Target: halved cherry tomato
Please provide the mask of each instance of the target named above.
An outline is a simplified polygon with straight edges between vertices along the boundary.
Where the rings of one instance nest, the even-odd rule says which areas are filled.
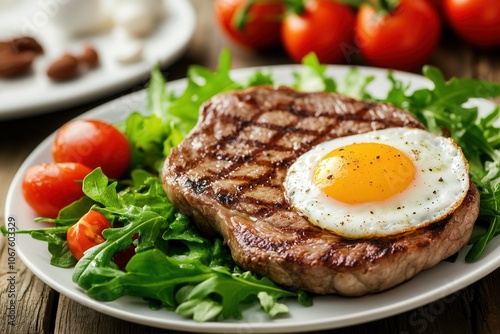
[[[216,19],[223,31],[230,39],[243,46],[253,49],[264,49],[280,44],[280,32],[281,18],[284,12],[284,5],[282,1],[256,2],[251,3],[251,0],[216,0],[214,3]],[[236,22],[239,15],[243,14],[246,5],[251,5],[246,14],[246,20],[241,28],[237,27]]]
[[[452,28],[464,39],[471,44],[481,47],[487,48],[500,46],[500,0],[443,0],[443,7],[445,14]]]
[[[346,56],[345,52],[352,46],[353,42],[355,18],[356,18],[354,11],[346,5],[330,0],[306,0],[305,5],[304,12],[300,14],[290,14],[283,21],[281,34],[284,47],[291,58],[297,62],[301,62],[302,58],[311,52],[315,53],[321,63],[337,63],[345,61]]]
[[[74,225],[68,229],[66,237],[69,249],[77,260],[80,260],[84,255],[85,251],[105,241],[105,240],[102,234],[103,230],[111,227],[109,221],[100,213],[91,209],[90,211],[80,218],[80,220]]]
[[[364,4],[360,6],[356,24],[356,42],[364,58],[370,63],[377,66],[402,70],[414,69],[425,63],[438,44],[441,32],[441,21],[437,9],[426,0],[402,0],[392,13],[381,14],[370,4]]]
[[[30,167],[25,174],[23,179],[22,186],[23,195],[28,204],[42,217],[56,218],[61,209],[84,196],[81,183],[85,176],[92,171],[89,167],[79,163],[45,163]]]
[[[79,162],[93,169],[101,167],[104,173],[110,178],[120,178],[128,168],[131,158],[131,150],[127,139],[124,134],[115,127],[107,122],[96,120],[76,120],[69,122],[61,127],[57,133],[52,148],[53,159],[57,162]]]

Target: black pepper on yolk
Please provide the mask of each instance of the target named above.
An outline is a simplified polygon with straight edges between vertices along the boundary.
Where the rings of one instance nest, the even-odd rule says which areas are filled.
[[[367,143],[356,143],[341,147],[331,151],[322,158],[317,165],[314,174],[314,183],[329,197],[347,204],[357,204],[369,202],[381,202],[404,191],[415,178],[416,170],[414,163],[405,153],[389,145],[369,142]]]

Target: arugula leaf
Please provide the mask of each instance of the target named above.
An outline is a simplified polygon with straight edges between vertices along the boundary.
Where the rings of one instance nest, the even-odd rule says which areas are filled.
[[[39,231],[32,231],[31,236],[35,239],[40,240],[48,242],[48,249],[51,256],[50,264],[58,267],[65,268],[69,268],[75,266],[77,261],[70,250],[66,241],[66,231],[62,231],[61,233],[50,233],[50,234]]]
[[[213,320],[219,317],[241,319],[240,304],[252,300],[260,300],[261,304],[266,312],[273,317],[281,313],[288,312],[288,308],[284,305],[277,302],[277,298],[288,297],[295,297],[299,294],[278,287],[268,279],[258,279],[249,272],[239,275],[233,275],[223,267],[211,267],[204,264],[198,259],[169,257],[157,249],[153,249],[137,254],[131,259],[126,268],[126,273],[108,268],[104,270],[94,267],[90,268],[94,283],[87,289],[87,294],[93,298],[104,301],[114,300],[124,295],[159,300],[166,309],[175,309],[181,316],[190,317],[197,321],[206,321]]]
[[[65,268],[74,267],[76,260],[68,248],[66,241],[66,233],[70,226],[62,226],[60,227],[53,227],[30,230],[18,230],[13,233],[18,234],[29,234],[34,239],[47,242],[49,251],[52,256],[49,264],[59,267]],[[14,232],[6,230],[5,226],[0,226],[0,232],[5,236]]]
[[[160,118],[162,117],[164,113],[167,108],[168,101],[170,97],[165,89],[166,81],[165,77],[162,74],[160,68],[157,63],[151,70],[150,76],[150,80],[147,87],[147,109],[150,114],[155,115]]]
[[[239,275],[232,275],[225,268],[208,266],[202,263],[200,259],[188,257],[169,257],[157,249],[151,249],[135,255],[130,261],[126,268],[126,274],[117,269],[91,267],[89,270],[93,283],[87,290],[88,295],[98,300],[108,301],[113,300],[125,295],[159,300],[166,309],[175,309],[181,315],[193,318],[197,321],[205,321],[212,320],[220,315],[224,318],[234,317],[240,319],[241,315],[239,304],[258,297],[265,311],[271,316],[288,311],[286,306],[278,303],[277,299],[283,297],[295,297],[299,294],[278,287],[267,279],[258,279],[249,272]],[[222,297],[222,304],[217,300],[217,296]]]
[[[299,90],[309,92],[334,92],[337,88],[334,79],[326,76],[325,73],[328,66],[320,64],[320,63],[317,57],[313,52],[304,57],[303,62],[304,67],[299,71],[294,72],[293,75],[295,79],[295,83],[291,86]]]
[[[500,83],[497,83],[474,79],[468,78],[452,78],[447,82],[440,70],[432,66],[424,66],[423,70],[423,74],[433,82],[435,87],[433,91],[435,98],[432,104],[435,106],[442,106],[444,107],[456,105],[461,105],[471,98],[487,98],[500,96]]]
[[[148,115],[142,115],[136,112],[131,114],[125,122],[125,134],[129,140],[132,152],[132,161],[130,169],[141,168],[158,174],[165,158],[169,154],[171,149],[179,144],[187,133],[192,129],[198,120],[199,110],[203,103],[216,94],[241,87],[241,85],[232,80],[229,74],[231,67],[230,55],[228,50],[224,50],[221,54],[217,71],[213,72],[201,66],[191,66],[187,75],[187,87],[179,97],[166,90],[166,81],[157,65],[151,71],[151,79],[148,85],[147,96],[147,105]],[[253,85],[272,82],[269,75],[257,74],[250,78],[245,85]]]
[[[194,260],[187,260],[183,261],[167,256],[156,248],[134,255],[126,267],[126,273],[117,269],[109,272],[93,267],[88,269],[95,280],[87,287],[87,295],[98,300],[107,301],[114,300],[125,295],[139,297],[145,297],[160,300],[164,307],[171,309],[176,308],[175,294],[176,288],[181,284],[195,284],[210,277],[211,273],[211,269]]]
[[[130,189],[119,195],[116,190],[116,181],[110,184],[108,179],[98,167],[83,180],[83,190],[85,194],[103,207],[96,206],[93,208],[107,216],[114,216],[118,222],[122,223],[124,227],[108,229],[103,232],[106,241],[88,250],[85,255],[77,264],[73,273],[73,280],[84,289],[88,289],[94,281],[92,273],[99,268],[107,267],[115,268],[112,258],[115,254],[131,245],[136,234],[140,236],[136,249],[136,253],[147,249],[154,248],[156,244],[161,238],[163,231],[168,225],[174,209],[162,188],[160,180],[152,176],[146,179],[143,187]]]
[[[213,72],[204,67],[198,66],[191,66],[188,71],[187,80],[187,86],[182,95],[178,97],[171,96],[166,102],[165,107],[158,115],[165,123],[172,121],[177,129],[182,133],[186,134],[193,128],[197,121],[201,105],[214,95],[227,91],[238,88],[239,84],[232,80],[230,76],[231,63],[229,50],[224,49],[221,54],[216,72]]]
[[[82,198],[65,207],[59,212],[58,217],[54,219],[43,217],[36,218],[34,222],[45,222],[54,224],[54,227],[43,228],[28,230],[17,230],[15,234],[29,234],[33,239],[47,242],[48,250],[51,255],[50,264],[57,267],[66,268],[74,267],[77,261],[70,250],[67,244],[66,239],[67,230],[79,220],[96,202],[87,197]],[[2,226],[0,230],[5,235],[9,232]]]
[[[271,73],[264,73],[261,71],[257,70],[257,71],[247,78],[242,80],[240,83],[240,87],[243,88],[260,85],[274,85],[274,81]]]
[[[260,293],[264,293],[270,298],[259,298],[264,309],[270,316],[274,316],[282,312],[288,312],[288,308],[284,305],[277,302],[277,299],[283,297],[298,297],[297,293],[280,288],[268,279],[264,277],[260,279],[250,272],[245,272],[240,275],[236,274],[232,275],[223,267],[213,269],[217,274],[195,286],[183,302],[179,307],[181,311],[187,308],[186,301],[190,307],[193,305],[189,302],[194,300],[198,302],[209,300],[213,302],[214,295],[220,297],[221,314],[224,319],[229,318],[241,319],[242,316],[239,304],[256,298]]]
[[[374,80],[375,76],[364,76],[360,73],[358,68],[352,67],[347,73],[344,78],[343,84],[338,91],[339,93],[358,99],[372,99],[371,95],[367,93],[366,88],[370,82]]]
[[[132,155],[132,160],[130,165],[130,169],[135,169],[139,168],[148,170],[152,172],[159,173],[165,159],[164,150],[164,143],[169,141],[169,129],[164,126],[162,120],[155,115],[145,116],[135,112],[128,116],[125,122],[124,132],[130,144]]]
[[[99,300],[113,300],[125,295],[159,300],[167,309],[177,309],[180,314],[192,316],[195,320],[204,321],[212,319],[220,315],[225,318],[230,317],[241,317],[239,304],[251,297],[257,300],[258,293],[265,292],[260,298],[266,311],[273,316],[286,311],[286,307],[276,302],[279,297],[299,297],[298,293],[279,288],[267,279],[258,279],[250,273],[238,274],[230,274],[234,264],[227,249],[223,247],[220,238],[213,241],[202,236],[184,216],[175,212],[164,191],[158,178],[150,177],[143,171],[134,171],[132,175],[134,184],[119,194],[116,190],[116,182],[109,183],[108,179],[98,167],[83,180],[83,191],[91,199],[97,203],[93,209],[113,217],[124,226],[103,230],[104,242],[88,250],[76,266],[73,273],[73,280],[92,297]],[[120,271],[113,262],[113,256],[133,243],[134,235],[139,235],[136,247],[136,252],[125,268],[126,272]],[[176,302],[176,291],[185,286],[193,287],[192,291],[181,298],[183,302]]]

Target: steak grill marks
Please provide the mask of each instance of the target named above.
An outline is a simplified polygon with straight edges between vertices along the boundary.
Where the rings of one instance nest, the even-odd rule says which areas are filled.
[[[371,240],[347,240],[311,224],[295,211],[291,210],[285,199],[282,183],[289,165],[299,156],[320,142],[339,137],[383,128],[404,126],[422,128],[421,124],[405,111],[386,104],[371,104],[334,94],[314,93],[302,93],[291,89],[260,86],[237,92],[231,92],[214,97],[202,108],[198,124],[179,146],[173,149],[163,168],[163,185],[172,203],[204,232],[220,234],[231,250],[232,257],[241,268],[269,278],[279,284],[320,294],[335,293],[351,296],[358,296],[385,290],[413,277],[421,271],[452,255],[467,243],[479,211],[479,194],[472,182],[467,198],[449,219],[409,233]]]
[[[226,113],[219,112],[221,107],[217,98],[205,105],[202,111],[199,132],[214,140],[203,143],[202,153],[194,159],[188,159],[185,166],[177,166],[176,173],[187,173],[189,185],[197,195],[207,191],[223,205],[235,207],[260,218],[269,216],[277,210],[289,210],[290,208],[284,196],[283,182],[288,168],[299,156],[321,142],[335,138],[378,129],[397,126],[422,127],[411,118],[397,114],[388,121],[384,114],[392,106],[368,103],[334,95],[327,107],[320,110],[314,110],[305,103],[297,103],[305,94],[281,88],[282,98],[270,100],[278,103],[266,103],[266,92],[277,92],[271,88],[253,94],[235,93],[237,109]],[[209,120],[213,117],[217,117],[216,122]],[[217,125],[224,127],[221,132]],[[325,94],[317,93],[324,98]]]

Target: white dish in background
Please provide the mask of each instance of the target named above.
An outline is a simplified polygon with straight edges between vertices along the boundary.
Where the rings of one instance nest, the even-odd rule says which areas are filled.
[[[163,0],[165,11],[165,17],[151,34],[144,39],[143,60],[132,64],[121,64],[114,59],[114,37],[110,31],[85,37],[67,38],[54,28],[55,24],[51,21],[66,2],[18,0],[0,4],[0,41],[23,35],[34,36],[44,48],[45,52],[34,61],[32,73],[13,79],[0,79],[0,120],[24,117],[56,110],[92,101],[123,89],[137,85],[143,88],[152,67],[158,63],[167,66],[180,57],[187,47],[195,30],[196,20],[194,10],[189,1]],[[45,74],[50,62],[66,52],[79,53],[86,44],[93,44],[100,57],[100,66],[71,81],[61,82],[52,82]]]
[[[315,297],[313,307],[303,307],[294,301],[286,301],[290,308],[290,315],[271,320],[256,306],[244,311],[244,318],[238,321],[230,320],[219,322],[198,323],[181,317],[173,312],[149,309],[147,303],[140,299],[122,298],[112,302],[99,302],[90,298],[72,282],[71,277],[73,270],[54,267],[49,264],[50,257],[46,243],[32,239],[26,235],[16,235],[17,254],[31,271],[47,284],[64,295],[94,310],[122,319],[155,327],[194,332],[215,333],[243,332],[247,333],[286,333],[317,330],[349,326],[395,315],[424,305],[450,295],[443,303],[452,302],[459,296],[453,293],[471,284],[492,272],[500,266],[500,238],[496,237],[489,244],[479,261],[467,264],[464,259],[468,248],[462,250],[454,263],[444,261],[432,268],[423,272],[411,280],[397,287],[383,293],[357,298],[345,298],[337,296],[329,296]],[[21,179],[28,166],[51,160],[50,149],[54,134],[39,145],[21,166],[11,185],[7,196],[5,218],[15,217],[18,229],[31,229],[41,227],[33,222],[35,215],[23,199],[21,191]],[[131,110],[144,110],[146,91],[140,91],[103,105],[81,116],[87,118],[96,118],[112,121],[123,120]],[[378,97],[383,97],[389,86],[385,70],[359,67],[361,73],[375,75],[376,79],[369,86],[370,92]],[[275,80],[283,83],[290,82],[293,70],[297,66],[276,66],[264,68],[272,72]],[[431,83],[421,76],[395,71],[395,77],[411,84],[412,88],[428,87]],[[344,66],[328,66],[328,73],[332,74],[340,81],[349,68]],[[255,68],[232,71],[232,76],[240,78],[245,77],[254,72]],[[476,101],[483,112],[491,111],[493,103],[483,100]],[[169,83],[169,89],[181,90],[185,85],[185,79]],[[415,312],[415,320],[420,316]]]

